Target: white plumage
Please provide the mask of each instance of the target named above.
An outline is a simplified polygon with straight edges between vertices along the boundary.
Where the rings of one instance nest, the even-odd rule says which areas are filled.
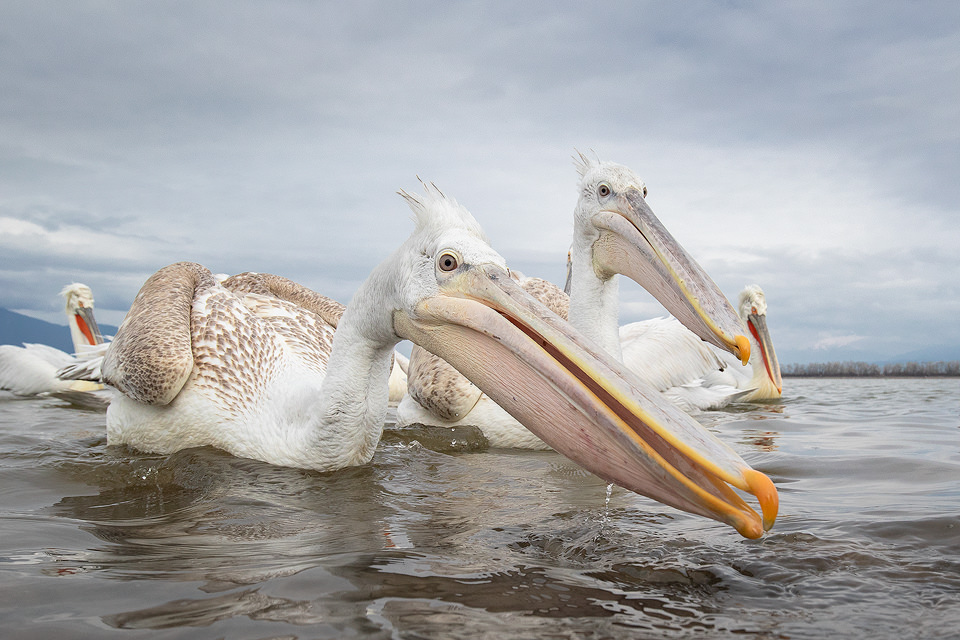
[[[47,345],[26,343],[22,347],[13,345],[0,345],[0,388],[21,396],[50,395],[59,395],[82,404],[104,407],[107,396],[96,392],[103,389],[103,385],[81,380],[61,380],[56,376],[57,369],[77,363],[76,357],[61,350]],[[104,342],[94,316],[94,300],[90,288],[80,283],[73,283],[63,288],[60,293],[65,299],[65,309],[75,353],[82,353]]]
[[[194,263],[178,263],[158,271],[142,287],[102,361],[102,378],[121,393],[107,410],[108,444],[126,444],[148,452],[169,453],[189,447],[211,445],[237,455],[280,465],[329,471],[370,461],[381,435],[388,406],[388,386],[395,343],[408,338],[458,367],[484,392],[552,447],[607,480],[676,507],[730,524],[745,536],[758,537],[774,523],[778,493],[768,477],[750,468],[736,453],[627,372],[621,364],[587,344],[581,335],[518,286],[469,213],[428,185],[426,197],[405,194],[418,220],[415,232],[363,282],[344,311],[340,305],[286,279],[264,274],[243,274],[219,281],[208,269]],[[730,487],[756,494],[763,512],[760,517]]]
[[[688,406],[694,409],[708,409],[719,408],[735,401],[760,401],[780,398],[782,393],[782,379],[777,357],[766,321],[767,304],[762,289],[757,285],[748,285],[739,294],[739,313],[747,326],[751,348],[749,361],[745,366],[729,354],[699,340],[677,322],[670,323],[664,332],[664,339],[674,344],[685,343],[685,347],[672,350],[678,356],[673,379],[676,383],[663,392],[682,407]],[[631,360],[645,357],[650,345],[624,339],[623,344],[624,362],[632,368]],[[621,328],[621,335],[631,325]],[[714,358],[721,366],[713,364]]]
[[[657,388],[663,395],[686,411],[721,408],[745,394],[731,385],[703,386],[702,376],[708,371],[718,371],[727,366],[718,356],[719,349],[707,344],[672,317],[664,317],[620,326],[620,334],[623,363],[632,370],[646,372],[647,380]]]

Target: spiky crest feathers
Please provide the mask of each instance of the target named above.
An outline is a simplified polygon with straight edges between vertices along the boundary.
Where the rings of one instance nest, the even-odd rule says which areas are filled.
[[[402,189],[398,192],[407,202],[413,214],[416,225],[414,234],[428,233],[432,230],[439,231],[443,229],[456,228],[462,229],[488,243],[483,230],[469,211],[455,200],[445,195],[434,183],[424,181],[418,177],[424,190],[423,194],[410,193]]]
[[[592,158],[581,152],[577,151],[577,155],[573,156],[575,168],[581,179],[579,186],[581,190],[593,188],[595,183],[602,180],[611,182],[615,188],[623,189],[632,186],[646,194],[647,190],[645,183],[635,172],[626,166],[611,162],[601,161],[595,153]]]

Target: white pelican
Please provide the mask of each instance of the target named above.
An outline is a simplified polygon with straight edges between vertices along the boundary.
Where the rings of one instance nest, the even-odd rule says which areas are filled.
[[[76,362],[75,356],[53,347],[41,344],[25,343],[23,347],[11,345],[0,345],[0,388],[21,396],[71,394],[81,399],[95,391],[103,389],[103,385],[81,380],[60,380],[55,373],[59,368]],[[81,353],[104,342],[94,316],[94,301],[91,288],[79,283],[73,283],[63,288],[59,294],[65,298],[65,308],[75,353]],[[99,396],[90,399],[91,404],[102,406],[105,401]]]
[[[749,362],[744,366],[727,353],[698,340],[674,319],[660,319],[621,327],[624,363],[634,371],[654,356],[659,344],[666,343],[674,346],[670,350],[679,357],[676,366],[664,394],[682,407],[702,409],[722,407],[732,400],[751,401],[781,398],[782,378],[777,358],[766,321],[767,307],[763,290],[757,285],[749,285],[739,294],[739,312],[749,330],[751,345]],[[658,340],[636,340],[632,338],[645,331],[658,334]]]
[[[247,293],[227,280],[221,285],[207,269],[192,263],[177,263],[159,271],[145,282],[103,360],[103,379],[121,392],[107,411],[108,442],[165,454],[192,446],[211,445],[237,455],[281,465],[327,471],[369,462],[381,435],[388,402],[388,380],[394,346],[405,338],[447,359],[516,418],[561,453],[607,480],[681,509],[730,524],[746,537],[759,537],[775,520],[778,496],[772,482],[688,416],[665,401],[528,294],[510,278],[504,260],[489,246],[476,222],[465,209],[427,185],[426,196],[405,195],[417,219],[416,229],[394,254],[377,266],[357,291],[333,331],[326,298],[276,276],[245,274]],[[749,507],[731,487],[757,495],[763,516]]]
[[[617,274],[627,275],[653,294],[666,308],[697,336],[747,362],[751,349],[739,316],[710,278],[662,225],[645,201],[647,187],[629,168],[609,162],[594,162],[581,154],[577,168],[580,175],[579,196],[574,215],[574,237],[568,259],[569,322],[618,359],[622,358],[618,320],[619,302]],[[408,394],[398,406],[398,425],[419,423],[444,426],[471,425],[480,428],[492,446],[541,448],[545,445],[526,431],[450,367],[413,349],[408,374]],[[640,367],[631,367],[640,378],[661,392],[677,385],[678,360],[670,348],[656,352]],[[428,369],[427,375],[421,375],[420,367]],[[722,366],[711,354],[710,361]]]

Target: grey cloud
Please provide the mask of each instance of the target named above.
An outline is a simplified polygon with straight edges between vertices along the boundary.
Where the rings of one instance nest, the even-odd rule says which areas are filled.
[[[175,260],[197,260],[218,271],[261,270],[286,275],[344,301],[369,269],[410,232],[409,216],[395,189],[417,189],[416,175],[435,181],[474,212],[511,266],[560,281],[575,194],[570,157],[575,147],[635,166],[650,182],[658,214],[686,225],[677,231],[732,299],[747,281],[762,284],[771,300],[771,326],[787,354],[832,338],[864,353],[887,353],[901,345],[960,341],[944,318],[956,315],[955,219],[960,169],[960,85],[953,80],[960,60],[960,4],[927,2],[898,5],[867,3],[534,3],[352,3],[248,2],[77,4],[34,2],[6,6],[0,36],[0,216],[33,223],[52,233],[78,227],[94,234],[96,251],[33,244],[6,248],[0,284],[1,305],[45,310],[64,279],[94,279],[99,298],[122,310],[150,271]],[[818,189],[833,216],[848,216],[863,234],[842,251],[832,237],[818,248],[816,232],[794,238],[798,226],[766,218],[770,209],[797,217],[816,206]],[[749,224],[752,244],[734,244],[726,230]],[[871,224],[900,222],[905,233],[874,233]],[[625,286],[627,309],[651,308],[638,298]],[[725,252],[751,258],[721,260]],[[803,206],[790,207],[803,190]]]

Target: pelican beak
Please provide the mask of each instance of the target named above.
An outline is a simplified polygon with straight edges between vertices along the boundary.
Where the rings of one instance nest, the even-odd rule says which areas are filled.
[[[409,339],[449,362],[493,400],[554,449],[604,479],[677,508],[730,524],[745,537],[758,538],[774,523],[778,505],[777,491],[768,477],[748,466],[739,456],[680,409],[670,403],[525,291],[498,265],[460,265],[455,275],[442,283],[440,293],[419,302],[412,312],[394,311],[394,329],[401,338]],[[756,496],[763,516],[747,505],[736,489]]]
[[[612,199],[605,209],[594,215],[593,222],[601,231],[600,238],[593,244],[594,266],[598,274],[607,277],[619,273],[631,278],[653,294],[671,314],[702,339],[732,353],[745,364],[749,361],[750,346],[741,320],[733,307],[708,275],[671,235],[648,206],[640,190],[630,189]]]
[[[81,306],[74,311],[74,317],[79,329],[91,346],[100,344],[104,341],[97,324],[94,315],[93,308]]]
[[[778,361],[767,325],[766,316],[752,313],[748,315],[747,324],[751,333],[760,347],[763,364],[770,381],[775,385],[778,394],[782,394],[782,378]]]

